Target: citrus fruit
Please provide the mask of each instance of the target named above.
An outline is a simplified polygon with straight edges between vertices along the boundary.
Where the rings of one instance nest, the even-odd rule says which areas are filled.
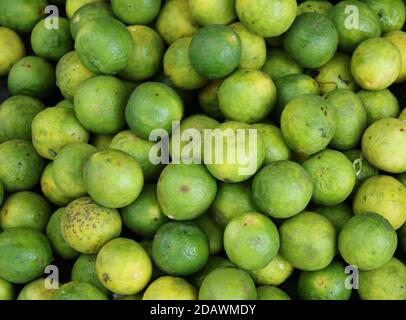
[[[405,3],[401,0],[360,0],[364,3],[370,7],[379,17],[380,21],[382,25],[382,29],[383,33],[399,30],[402,28],[405,22],[405,14],[406,16]]]
[[[336,230],[337,234],[341,231],[345,224],[353,217],[353,213],[351,208],[345,203],[340,203],[340,204],[333,206],[319,206],[315,208],[314,207],[314,211],[322,215],[328,219],[334,226]]]
[[[264,65],[262,70],[267,74],[274,80],[292,74],[303,73],[303,68],[291,57],[282,49],[278,48],[274,48],[276,49],[271,50],[267,53],[267,57]]]
[[[276,286],[281,284],[285,282],[292,274],[294,270],[293,266],[284,258],[278,254],[275,258],[270,261],[264,268],[249,272],[251,276],[257,285],[265,285],[272,286],[270,285]]]
[[[218,96],[218,92],[219,88],[222,83],[222,80],[212,80],[205,86],[199,90],[198,94],[198,98],[201,109],[207,114],[214,118],[221,121],[224,117],[220,110]]]
[[[193,221],[203,230],[207,237],[209,241],[209,249],[210,255],[219,254],[223,249],[223,228],[219,226],[212,216],[205,214],[200,216]]]
[[[189,278],[190,282],[197,288],[200,288],[201,284],[208,274],[217,268],[234,267],[236,266],[227,259],[221,256],[210,255],[209,259],[205,265],[201,270],[194,274]]]
[[[47,301],[52,300],[53,296],[54,293],[56,289],[50,288],[46,288],[46,279],[42,278],[41,278],[31,282],[24,286],[24,287],[20,292],[17,298],[17,300],[31,300],[38,301],[43,300]]]
[[[4,27],[0,27],[0,46],[3,48],[0,54],[0,76],[6,76],[10,70],[13,65],[18,61],[25,56],[25,48],[23,43],[21,39],[18,34],[11,29]]]
[[[108,300],[104,293],[103,293],[97,288],[90,283],[73,281],[63,284],[53,295],[53,300],[77,300],[75,301],[82,300]]]
[[[372,176],[375,176],[379,174],[379,170],[374,167],[367,161],[362,153],[362,151],[357,149],[353,149],[345,152],[344,153],[352,162],[354,168],[356,172],[357,179],[357,183],[356,186],[353,191],[357,190],[360,183]]]
[[[184,279],[177,277],[165,276],[157,279],[148,286],[144,293],[142,300],[197,300],[197,293],[195,288]]]
[[[262,287],[257,287],[257,300],[291,300],[291,298],[282,290],[276,287],[270,286],[260,286]]]
[[[328,16],[328,15],[330,11],[333,6],[330,2],[326,1],[315,0],[307,0],[298,5],[297,12],[298,15],[308,12],[312,12],[322,14],[326,16]]]
[[[112,0],[111,5],[114,13],[119,19],[127,24],[131,25],[140,24],[148,24],[153,21],[158,14],[160,10],[161,6],[161,0]]]
[[[191,14],[194,20],[202,26],[215,24],[220,25],[226,25],[234,21],[237,17],[235,7],[235,0],[189,0],[188,2]]]
[[[405,51],[406,45],[406,32],[400,31],[393,31],[384,35],[384,37],[388,39],[398,48],[400,53],[401,53],[401,67],[399,75],[396,81],[398,83],[404,82],[406,79],[406,49]]]
[[[87,4],[92,3],[104,1],[106,0],[65,0],[65,10],[68,18],[71,19],[77,11]]]
[[[13,300],[14,296],[14,290],[13,285],[9,282],[5,280],[0,278],[0,301]]]

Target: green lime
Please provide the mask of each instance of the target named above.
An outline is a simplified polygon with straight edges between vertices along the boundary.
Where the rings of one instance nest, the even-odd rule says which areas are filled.
[[[198,0],[189,0],[188,2],[193,19],[198,23],[203,26],[210,25],[226,25],[234,21],[237,17],[235,9],[235,0],[208,0],[204,1]]]
[[[56,253],[64,259],[74,259],[80,254],[70,247],[63,238],[61,230],[61,218],[64,213],[65,208],[60,208],[52,214],[50,218],[46,227],[46,234],[49,241],[55,253]]]
[[[105,17],[114,17],[110,4],[100,1],[96,2],[91,2],[80,7],[75,13],[70,20],[70,30],[73,38],[75,39],[80,29],[87,23],[92,20],[96,18]]]
[[[106,243],[120,235],[122,226],[121,219],[119,213],[116,209],[112,209],[100,206],[88,197],[84,197],[75,200],[68,205],[62,215],[60,225],[63,238],[70,247],[81,253],[93,254],[98,252]]]
[[[111,0],[111,5],[114,13],[119,19],[127,24],[131,25],[140,24],[148,24],[153,21],[158,14],[161,8],[161,0]]]
[[[291,300],[291,298],[282,290],[276,287],[270,286],[262,286],[257,288],[257,300]]]
[[[110,145],[114,137],[113,135],[109,135],[95,134],[97,135],[93,135],[90,140],[90,144],[100,151],[108,149],[110,149]]]
[[[212,80],[205,86],[199,90],[198,97],[199,103],[201,108],[205,113],[218,120],[223,120],[224,116],[220,111],[218,95],[218,90],[221,85],[223,80]]]
[[[80,142],[86,143],[89,138],[89,134],[79,122],[75,116],[74,110],[63,107],[51,107],[42,111],[35,116],[32,122],[32,138],[33,144],[38,153],[43,157],[51,160],[54,159],[63,147],[71,143]]]
[[[364,133],[362,140],[362,150],[365,157],[372,165],[379,169],[392,173],[401,173],[406,171],[406,122],[399,119],[387,118],[374,122]]]
[[[345,152],[344,153],[350,160],[351,161],[356,172],[357,180],[357,184],[355,189],[357,189],[360,183],[372,176],[375,176],[379,174],[379,170],[374,167],[367,161],[362,153],[362,151],[357,149],[353,149]]]
[[[14,298],[14,289],[13,285],[9,282],[5,280],[0,278],[0,301],[13,300]]]
[[[337,89],[347,89],[355,92],[357,86],[352,74],[351,73],[351,58],[350,56],[340,52],[337,52],[331,60],[321,67],[315,72],[316,76],[315,77],[320,89],[320,93],[323,95],[328,93]]]
[[[330,19],[323,15],[316,13],[305,13],[298,16],[293,25],[285,35],[283,42],[284,48],[288,54],[292,56],[302,67],[309,68],[317,68],[322,66],[328,62],[334,55],[337,49],[338,41],[338,33]]]
[[[159,205],[157,196],[156,185],[152,184],[145,185],[141,194],[133,203],[121,209],[122,220],[124,225],[139,236],[147,238],[153,237],[159,228],[168,221],[167,217],[163,213]]]
[[[0,77],[6,76],[9,72],[12,66],[18,61],[25,56],[26,51],[23,43],[21,39],[18,34],[11,29],[4,27],[0,27],[0,45],[2,48],[0,55]]]
[[[76,51],[71,51],[62,57],[58,62],[56,69],[56,84],[65,98],[69,100],[73,100],[73,98],[79,86],[86,80],[94,76],[94,74],[82,64]]]
[[[8,89],[12,95],[25,95],[37,98],[46,98],[55,86],[55,80],[54,67],[48,62],[42,58],[34,56],[28,56],[21,59],[13,65],[8,76]]]
[[[218,268],[235,267],[235,265],[225,258],[224,257],[211,255],[208,260],[204,267],[199,271],[191,276],[190,280],[193,285],[197,288],[201,288],[200,287],[203,281],[209,273]]]
[[[52,22],[57,23],[57,28],[49,28],[49,20],[43,19],[37,23],[31,33],[31,45],[33,50],[36,55],[51,61],[58,61],[60,58],[73,49],[74,43],[71,36],[70,29],[70,24],[67,19],[58,17]]]
[[[226,268],[216,268],[206,276],[201,285],[199,292],[199,300],[255,300],[257,296],[255,285],[248,273],[240,269],[228,267]]]
[[[393,258],[383,266],[377,269],[369,271],[361,271],[359,275],[359,294],[362,300],[406,300],[406,294],[404,289],[406,285],[406,269],[405,264],[395,258]]]
[[[317,13],[322,14],[326,16],[328,16],[329,12],[333,6],[330,2],[326,1],[314,0],[303,1],[299,6],[298,4],[297,15],[298,15],[309,12]]]
[[[221,227],[225,227],[230,222],[233,217],[244,213],[257,211],[257,208],[252,198],[251,191],[251,184],[250,180],[245,182],[235,183],[219,183],[215,199],[210,207],[210,211],[214,219]]]
[[[75,200],[63,194],[61,190],[56,186],[55,181],[53,175],[53,162],[49,162],[44,169],[40,180],[41,188],[42,192],[49,201],[58,206],[64,206],[73,200]]]
[[[90,283],[73,281],[65,284],[60,287],[53,295],[53,300],[77,300],[75,301],[82,300],[109,300],[104,293]]]
[[[362,270],[372,270],[381,267],[391,259],[397,247],[397,235],[394,229],[387,220],[377,213],[367,212],[357,214],[346,223],[339,235],[338,244],[338,248],[341,255],[347,263],[353,265]]]
[[[65,195],[72,198],[77,198],[86,195],[87,193],[85,189],[83,177],[83,166],[90,156],[97,152],[97,149],[91,145],[84,143],[73,143],[64,147],[56,157],[53,166],[53,176],[57,187]]]
[[[227,225],[224,232],[224,248],[229,259],[240,268],[246,270],[257,270],[266,267],[271,260],[275,258],[278,252],[280,244],[278,231],[274,223],[267,217],[259,213],[249,212],[234,217]]]
[[[72,101],[65,99],[60,101],[54,106],[57,107],[64,107],[70,109],[74,109],[74,106]]]
[[[262,71],[256,70],[241,69],[235,72],[224,80],[218,91],[219,105],[221,111],[227,119],[237,121],[248,123],[254,123],[262,120],[269,115],[275,105],[276,99],[276,88],[274,83],[270,77]]]
[[[111,241],[104,246],[97,255],[96,266],[97,275],[100,281],[111,291],[117,294],[128,295],[136,294],[145,288],[150,280],[152,272],[152,266],[151,261],[147,253],[140,244],[133,240],[123,238],[119,238]]]
[[[2,229],[5,230],[12,228],[16,228],[23,227],[35,229],[40,231],[44,231],[50,215],[51,213],[51,208],[47,201],[40,195],[30,191],[21,191],[13,194],[7,198],[0,211],[0,224]]]
[[[0,25],[10,28],[21,34],[29,34],[38,20],[45,16],[45,9],[47,5],[47,0],[15,0],[11,1],[7,0],[0,0]]]
[[[195,288],[184,279],[177,277],[165,276],[157,279],[149,285],[144,293],[142,300],[197,300],[197,293]]]
[[[252,69],[261,70],[265,63],[266,59],[266,44],[264,38],[248,30],[241,22],[236,22],[230,25],[230,26],[237,34],[240,37],[242,50],[240,63],[238,68],[245,69]]]
[[[24,286],[24,287],[20,292],[17,298],[17,300],[31,300],[38,301],[43,300],[48,301],[53,299],[53,295],[56,289],[46,287],[47,280],[43,278],[41,278],[31,282]]]
[[[304,210],[312,198],[313,190],[313,184],[311,176],[307,173],[305,169],[297,163],[285,160],[286,161],[277,161],[270,164],[265,167],[254,177],[252,189],[253,198],[257,206],[265,213],[274,218],[287,218],[295,215]]]
[[[106,0],[67,0],[63,1],[66,2],[65,9],[68,18],[71,19],[72,19],[75,13],[81,8],[86,5],[90,3],[105,1]]]
[[[102,292],[107,295],[109,294],[109,291],[98,278],[96,270],[96,264],[97,254],[81,254],[77,259],[73,265],[71,273],[71,277],[72,281],[82,282],[86,282],[93,285],[97,288]]]
[[[289,29],[296,17],[297,3],[295,0],[286,0],[282,1],[278,0],[236,0],[236,8],[239,19],[248,29],[264,37],[274,37],[280,35]]]
[[[210,255],[219,254],[223,249],[223,228],[215,221],[213,217],[208,214],[204,214],[193,221],[205,232],[205,233],[209,241]]]
[[[31,123],[36,114],[43,110],[45,107],[39,100],[26,96],[13,96],[3,102],[0,107],[0,143],[14,139],[20,139],[31,140]]]
[[[158,180],[157,189],[158,200],[162,209],[163,213],[171,219],[176,220],[189,220],[197,217],[203,214],[210,206],[216,196],[217,186],[216,181],[203,165],[195,164],[169,164],[163,170]]]
[[[330,265],[320,270],[314,271],[302,271],[298,280],[298,292],[301,298],[307,300],[349,300],[351,296],[352,290],[347,288],[346,287],[346,279],[348,275],[345,273],[345,269],[343,264],[337,261],[333,261]]]
[[[162,129],[169,133],[172,128],[172,122],[181,120],[183,116],[183,103],[176,91],[164,84],[157,82],[145,82],[137,87],[129,99],[126,109],[126,119],[131,131],[141,138],[148,140],[151,133],[156,129]]]
[[[80,122],[88,131],[99,134],[114,134],[120,131],[125,126],[125,109],[129,94],[127,88],[121,81],[114,77],[110,76],[97,76],[89,79],[80,84],[74,95],[74,108],[76,116]]]
[[[135,159],[126,153],[116,150],[104,150],[93,154],[84,165],[83,174],[85,189],[93,200],[104,206],[111,208],[121,208],[126,206],[133,202],[141,193],[144,183],[143,174],[141,168]]]
[[[382,90],[377,90],[371,91],[365,90],[361,90],[357,92],[358,97],[360,98],[364,107],[366,111],[368,126],[379,120],[387,118],[395,118],[399,115],[400,109],[399,103],[397,99],[389,89],[384,89]]]
[[[399,49],[388,38],[370,38],[359,45],[353,54],[351,62],[351,71],[356,81],[363,89],[370,90],[378,90],[387,88],[396,81],[400,73],[401,65],[401,55]]]
[[[163,71],[153,78],[153,81],[159,82],[168,86],[174,90],[179,96],[184,103],[186,105],[190,105],[195,102],[195,98],[196,92],[188,90],[184,90],[176,87],[164,73]]]
[[[336,128],[335,113],[326,100],[316,95],[303,95],[295,98],[288,103],[282,113],[281,120],[281,126],[282,134],[287,144],[293,151],[307,155],[311,155],[325,149],[334,136]]]
[[[152,245],[152,254],[154,262],[161,270],[170,275],[179,276],[185,276],[193,274],[203,268],[207,261],[209,256],[209,242],[207,236],[200,228],[193,224],[178,222],[168,222],[159,229],[155,235]]]
[[[172,83],[177,87],[181,89],[189,90],[198,89],[206,84],[207,80],[195,71],[192,66],[189,56],[189,47],[193,37],[185,37],[178,39],[173,43],[172,43],[165,54],[163,64],[164,71]]]
[[[201,28],[193,37],[189,49],[189,57],[193,68],[202,76],[209,79],[219,79],[233,72],[238,66],[241,60],[242,49],[240,37],[238,35],[231,27],[220,25],[211,25]]]
[[[188,2],[188,0],[173,0],[169,1],[166,1],[161,10],[156,21],[156,25],[155,28],[167,44],[171,44],[178,39],[187,36],[192,36],[199,28],[198,23],[193,19]]]
[[[279,254],[268,263],[268,265],[261,269],[249,272],[251,276],[257,285],[277,286],[285,282],[292,274],[294,270],[293,266],[284,258]]]
[[[359,214],[365,212],[376,212],[388,220],[394,229],[398,229],[406,222],[406,187],[400,182],[394,178],[389,176],[379,175],[370,178],[363,182],[357,192],[353,202],[353,208],[354,214]]]
[[[17,140],[9,140],[1,144],[0,145],[0,180],[2,181],[5,191],[12,192],[28,190],[37,185],[40,179],[43,167],[44,167],[44,160],[38,155],[30,141],[15,139]]]
[[[392,31],[401,30],[405,22],[406,14],[406,10],[404,1],[400,0],[360,0],[364,3],[370,7],[378,16],[382,25],[382,29],[383,33]]]
[[[306,271],[313,271],[322,269],[329,265],[333,259],[336,251],[336,233],[333,225],[328,219],[321,215],[313,212],[306,211],[290,218],[283,222],[279,229],[281,244],[280,252],[286,259],[290,263],[296,268]]]
[[[134,42],[129,31],[121,22],[111,17],[102,17],[93,19],[84,25],[79,31],[76,38],[75,47],[81,61],[87,68],[96,73],[114,74],[124,70],[130,61],[134,46]]]
[[[351,208],[346,204],[344,203],[340,203],[340,204],[333,206],[319,206],[315,208],[314,207],[314,211],[322,215],[328,219],[334,226],[336,230],[337,234],[341,231],[345,224],[353,217],[353,213]]]
[[[277,80],[279,78],[292,74],[303,73],[303,68],[291,57],[283,50],[278,48],[276,48],[269,51],[267,55],[266,61],[264,65],[262,70],[270,76],[273,80]]]
[[[405,81],[406,81],[406,32],[400,31],[392,31],[392,32],[385,34],[384,37],[391,41],[399,50],[401,54],[401,67],[399,75],[396,81],[397,83],[401,83]]]
[[[332,10],[330,10],[329,16],[337,30],[339,38],[339,48],[344,51],[349,53],[355,50],[356,47],[364,41],[373,37],[379,37],[383,31],[377,14],[367,5],[357,0],[350,0],[348,1],[342,1],[334,6]]]
[[[40,231],[29,228],[14,228],[4,231],[0,235],[0,277],[10,282],[19,284],[26,283],[35,279],[36,279],[43,274],[45,267],[49,265],[53,259],[51,248],[47,239]]]
[[[256,173],[262,165],[265,158],[265,148],[262,139],[258,137],[257,130],[245,123],[234,121],[228,121],[219,125],[212,133],[209,138],[212,148],[206,148],[204,160],[206,166],[212,175],[217,179],[224,182],[231,183],[246,181]]]
[[[137,161],[141,168],[143,172],[144,177],[146,181],[151,181],[156,179],[159,175],[163,168],[163,165],[160,164],[156,165],[152,163],[149,156],[150,152],[153,148],[155,146],[155,142],[149,141],[138,137],[130,131],[128,129],[127,131],[123,131],[114,136],[108,146],[108,148],[125,152],[131,156]]]
[[[132,37],[134,44],[134,48],[131,55],[130,60],[127,66],[120,74],[123,78],[132,81],[139,81],[148,79],[157,74],[161,68],[164,54],[164,42],[156,31],[149,27],[140,25],[136,25],[134,26],[129,26],[128,29]]]

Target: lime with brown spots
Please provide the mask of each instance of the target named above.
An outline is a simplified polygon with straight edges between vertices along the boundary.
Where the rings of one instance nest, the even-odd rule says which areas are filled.
[[[226,25],[234,21],[237,17],[235,9],[235,0],[210,0],[206,1],[196,0],[189,0],[188,2],[191,13],[194,20],[198,23],[203,26],[216,24],[217,25]]]
[[[23,287],[23,288],[20,292],[17,298],[17,300],[31,300],[38,301],[43,300],[47,301],[52,300],[54,292],[57,290],[55,289],[46,287],[46,281],[48,281],[44,278],[40,278],[29,283]],[[54,284],[56,283],[51,283]]]
[[[310,0],[302,2],[299,6],[298,4],[297,13],[299,15],[308,12],[318,13],[323,15],[328,16],[329,13],[333,6],[330,2],[326,1],[321,1],[315,0],[317,1],[311,0]]]
[[[277,80],[279,78],[292,74],[303,73],[304,69],[291,57],[282,49],[276,48],[271,50],[267,53],[267,57],[264,65],[262,70],[270,76],[273,80]]]
[[[84,197],[73,201],[66,208],[61,218],[61,230],[63,238],[68,244],[72,248],[81,253],[93,254],[98,252],[106,243],[120,235],[122,227],[122,223],[119,213],[116,209],[112,209],[101,206],[88,197]]]
[[[294,267],[284,258],[279,254],[273,259],[263,268],[249,272],[251,276],[257,285],[277,286],[283,283],[293,274]]]
[[[257,288],[257,300],[291,300],[291,299],[282,289],[272,286],[262,286]]]
[[[0,46],[3,48],[0,54],[0,77],[6,76],[9,72],[12,66],[18,61],[25,56],[26,51],[22,40],[16,32],[6,27],[0,27]]]
[[[122,21],[129,25],[142,24],[146,25],[152,22],[158,14],[161,8],[161,0],[112,0],[111,3],[114,14]]]
[[[91,284],[86,282],[81,282],[73,281],[63,284],[53,295],[53,300],[77,300],[75,301],[84,300],[108,300],[107,296],[103,293],[97,288]]]
[[[195,164],[172,164],[166,166],[158,180],[157,189],[158,200],[165,215],[174,220],[189,220],[197,217],[204,213],[209,208],[215,197],[217,189],[216,181],[203,165]]]
[[[197,300],[197,293],[195,288],[184,279],[177,277],[165,276],[157,279],[148,286],[144,293],[142,300]]]

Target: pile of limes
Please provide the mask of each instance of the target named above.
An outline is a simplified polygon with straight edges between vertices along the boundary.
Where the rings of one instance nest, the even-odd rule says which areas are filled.
[[[202,299],[299,299],[346,300],[351,298],[406,300],[406,110],[394,93],[406,93],[406,54],[405,3],[401,0],[295,1],[291,0],[0,0],[0,77],[6,81],[9,95],[0,106],[0,300]],[[52,269],[72,264],[71,274],[60,274]]]

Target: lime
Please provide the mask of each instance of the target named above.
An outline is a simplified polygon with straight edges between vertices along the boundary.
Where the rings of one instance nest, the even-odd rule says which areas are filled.
[[[106,0],[66,0],[66,6],[65,4],[66,13],[68,18],[71,19],[78,10],[87,4],[97,2],[104,1]]]
[[[283,42],[284,48],[288,54],[292,56],[302,67],[309,68],[317,68],[322,66],[328,62],[334,55],[337,49],[338,41],[338,36],[337,31],[329,18],[323,15],[316,13],[305,13],[298,16],[293,25],[285,35]]]
[[[210,255],[219,254],[223,249],[223,228],[217,224],[213,217],[208,214],[203,214],[205,215],[200,216],[196,219],[194,221],[205,233],[209,241]]]
[[[256,70],[241,69],[235,72],[224,80],[219,89],[218,93],[220,110],[227,119],[249,123],[253,123],[261,121],[271,112],[276,100],[276,88],[274,83],[270,77],[262,71]]]
[[[188,2],[192,16],[196,22],[203,26],[216,24],[219,25],[226,25],[234,21],[237,17],[235,9],[235,0],[189,0]]]
[[[158,199],[163,212],[167,216],[171,219],[176,220],[189,220],[197,217],[204,213],[210,206],[216,195],[217,188],[216,181],[203,165],[195,164],[169,164],[164,169],[158,181],[157,188]]]
[[[367,161],[362,153],[362,151],[357,149],[355,149],[348,151],[344,152],[344,153],[352,162],[354,169],[356,170],[357,182],[356,188],[354,188],[354,192],[358,187],[360,182],[362,182],[368,178],[372,176],[375,176],[379,174],[379,170],[374,167]]]
[[[362,270],[372,270],[381,267],[391,259],[397,247],[397,236],[395,231],[388,221],[379,214],[370,212],[358,213],[345,224],[339,236],[338,243],[339,252],[346,262]]]
[[[126,206],[133,202],[138,197],[142,190],[144,183],[143,174],[141,168],[133,157],[121,151],[115,150],[104,150],[93,154],[84,165],[83,174],[85,189],[93,200],[102,205],[111,208],[121,208]]]
[[[359,45],[353,54],[351,64],[351,71],[356,81],[363,89],[372,90],[378,90],[387,88],[396,81],[400,73],[401,63],[401,55],[399,49],[388,38],[370,38]]]
[[[296,268],[307,271],[313,271],[323,269],[331,263],[335,254],[336,240],[336,235],[334,227],[328,219],[321,215],[313,212],[306,211],[290,218],[283,222],[279,229],[281,244],[280,252],[286,259],[290,263]]]
[[[222,80],[212,80],[205,86],[199,90],[198,97],[199,103],[201,108],[205,113],[218,120],[222,120],[224,117],[220,110],[219,104],[218,93],[219,88],[222,84]]]
[[[339,37],[339,48],[346,52],[352,52],[361,43],[366,40],[373,37],[380,37],[382,30],[378,15],[367,5],[357,0],[350,0],[348,1],[342,1],[334,6],[329,15],[337,30]]]
[[[36,152],[31,142],[24,140],[8,140],[0,145],[0,179],[4,187],[5,191],[12,192],[28,190],[37,185],[40,179],[42,170],[44,166],[44,161]]]
[[[360,0],[364,3],[370,7],[378,16],[382,25],[382,29],[383,33],[392,31],[401,30],[405,22],[406,15],[405,4],[402,0]]]
[[[135,201],[126,207],[122,208],[121,212],[123,223],[125,226],[138,235],[145,238],[153,237],[159,228],[168,221],[167,217],[163,213],[159,205],[157,197],[156,185],[152,184],[145,185],[141,194]]]
[[[60,189],[56,186],[53,175],[53,162],[49,162],[43,171],[40,182],[42,192],[49,201],[58,206],[64,206],[73,200],[69,197],[65,196]]]
[[[328,219],[334,226],[336,230],[337,234],[341,231],[345,224],[353,217],[353,213],[351,208],[346,204],[344,203],[340,203],[340,204],[333,206],[319,206],[315,208],[314,207],[314,211],[322,215]]]
[[[328,16],[329,12],[333,6],[330,2],[326,1],[314,0],[303,1],[300,5],[298,5],[297,11],[297,15],[304,14],[302,13],[310,12],[322,14],[326,16]]]
[[[31,123],[36,114],[44,109],[44,105],[37,99],[26,96],[13,96],[3,102],[0,107],[0,143],[8,140],[19,139],[31,140]]]
[[[161,0],[111,0],[111,5],[114,13],[119,19],[127,24],[131,25],[140,24],[148,24],[153,21],[158,14],[160,10],[161,6]]]
[[[406,171],[406,122],[399,119],[387,118],[374,122],[364,133],[362,140],[362,150],[365,157],[372,165],[379,169],[392,173],[401,173]]]
[[[74,109],[73,101],[72,103],[70,100],[65,99],[63,100],[62,100],[55,105],[55,107],[64,107],[70,109]]]
[[[98,135],[93,135],[90,140],[90,144],[100,151],[108,149],[110,149],[110,145],[114,137],[113,135],[108,135],[96,134]]]
[[[228,267],[226,268],[216,268],[206,276],[201,285],[199,292],[199,300],[254,300],[257,298],[257,294],[254,282],[246,272],[240,269]]]
[[[289,29],[296,17],[297,3],[295,0],[286,0],[282,1],[278,0],[236,0],[236,8],[239,19],[248,29],[264,37],[274,37],[280,35]]]
[[[377,269],[369,271],[361,271],[359,277],[359,294],[362,300],[406,300],[406,294],[404,289],[406,285],[406,268],[403,263],[395,258],[393,258],[383,266]]]
[[[293,161],[277,161],[270,164],[265,167],[254,177],[252,189],[252,193],[254,201],[263,212],[274,218],[287,218],[295,215],[304,210],[312,198],[313,188],[313,183],[311,177],[302,166],[294,162]]]
[[[81,61],[87,68],[96,73],[113,74],[117,73],[125,69],[129,62],[134,48],[134,43],[130,33],[125,26],[119,21],[111,17],[100,17],[92,20],[85,24],[79,31],[76,38],[75,47]]]
[[[268,52],[266,60],[262,70],[270,76],[273,80],[277,80],[279,78],[292,74],[303,73],[303,68],[299,64],[282,49],[277,48],[271,50]]]
[[[63,238],[69,246],[81,253],[86,253],[90,254],[97,253],[106,243],[120,235],[122,226],[121,218],[117,210],[104,207],[99,205],[86,196],[75,200],[67,206],[61,218],[61,229]]]
[[[0,54],[0,76],[6,76],[10,70],[13,65],[18,61],[25,56],[25,48],[23,43],[21,39],[18,34],[11,29],[4,27],[0,27],[0,46],[3,48]]]
[[[267,264],[268,265],[261,269],[249,272],[251,276],[257,285],[265,285],[272,286],[270,285],[276,286],[281,284],[285,282],[292,274],[294,270],[293,266],[284,258],[279,254]]]
[[[0,278],[0,301],[13,300],[14,298],[14,290],[13,285],[9,282],[5,280]]]
[[[192,66],[189,56],[189,47],[193,37],[185,37],[178,39],[173,43],[172,43],[165,54],[163,63],[164,71],[172,83],[177,87],[181,89],[190,90],[197,89],[205,85],[207,80],[195,71]]]
[[[293,151],[304,154],[309,155],[316,153],[326,148],[334,136],[336,127],[335,113],[326,100],[316,95],[303,95],[295,98],[288,103],[283,112],[281,118],[281,126],[282,134],[287,144]]]
[[[56,253],[64,259],[68,259],[67,260],[76,258],[80,254],[70,247],[63,238],[61,231],[61,218],[64,213],[65,208],[60,208],[52,214],[50,218],[46,227],[46,234],[49,241],[55,253]]]
[[[347,275],[343,264],[337,261],[333,261],[330,265],[320,270],[314,271],[302,271],[298,280],[298,291],[301,298],[307,300],[349,300],[351,296],[352,290],[345,287]]]
[[[48,62],[42,58],[34,56],[28,56],[21,59],[13,65],[8,76],[8,89],[12,95],[25,95],[37,98],[44,98],[48,96],[49,92],[51,92],[55,85],[54,67]]]
[[[282,290],[276,287],[270,286],[262,286],[257,288],[257,300],[291,300],[291,298]]]
[[[197,300],[197,293],[195,288],[184,279],[177,277],[166,276],[159,278],[150,284],[147,288],[144,294],[142,299],[145,300]]]
[[[208,274],[210,273],[214,270],[218,268],[235,267],[235,265],[225,258],[220,256],[211,255],[208,260],[204,267],[199,271],[191,276],[190,280],[193,285],[197,288],[200,288],[201,284]]]
[[[182,101],[176,92],[171,88],[164,84],[156,82],[145,82],[137,87],[129,99],[126,109],[126,119],[131,131],[141,138],[148,140],[151,133],[156,129],[163,129],[167,132],[170,132],[172,128],[172,122],[181,120],[183,116],[183,105]]]
[[[31,300],[38,301],[43,300],[47,301],[53,299],[53,295],[56,289],[46,287],[46,279],[42,278],[41,278],[31,282],[24,286],[24,287],[20,292],[17,298],[17,300]]]
[[[170,275],[181,276],[185,276],[193,274],[203,268],[207,261],[209,256],[209,243],[206,235],[200,228],[195,225],[189,223],[173,222],[168,222],[159,229],[155,235],[152,245],[152,256],[155,263],[161,270]]]
[[[33,120],[31,128],[32,128],[32,139],[34,147],[41,156],[48,159],[54,159],[63,147],[71,143],[80,142],[86,143],[89,138],[89,134],[76,118],[73,110],[63,107],[52,107],[44,110],[37,114]]]
[[[0,235],[0,277],[12,283],[26,283],[35,279],[36,279],[43,274],[45,267],[49,265],[53,259],[51,248],[47,239],[40,231],[29,228],[13,228],[3,231]]]
[[[406,187],[400,182],[394,178],[389,176],[379,175],[381,176],[375,176],[368,179],[363,183],[356,194],[353,203],[353,208],[354,214],[359,214],[365,212],[376,212],[388,220],[394,229],[398,229],[406,222]]]
[[[266,267],[270,261],[276,257],[279,249],[279,236],[278,231],[274,223],[268,218],[260,213],[248,212],[234,217],[227,225],[224,232],[224,247],[227,255],[231,262],[232,262],[242,269],[247,270],[256,270]]]
[[[184,90],[176,87],[164,73],[163,71],[153,78],[153,81],[159,82],[168,86],[174,90],[179,96],[186,106],[187,105],[191,105],[195,100],[195,94],[196,92],[188,90]]]
[[[237,68],[241,60],[242,49],[240,37],[238,35],[233,29],[227,26],[217,25],[210,25],[202,28],[193,36],[189,49],[189,55],[192,66],[199,74],[208,79],[219,79],[229,74]]]
[[[400,53],[401,53],[401,67],[399,75],[396,81],[396,82],[400,83],[405,81],[406,79],[406,32],[400,31],[394,31],[384,35],[384,37],[388,39],[398,48]]]
[[[219,183],[218,190],[215,199],[210,207],[210,211],[214,219],[220,226],[225,227],[233,217],[248,212],[252,212],[258,210],[252,198],[251,191],[251,184],[250,180],[245,182],[235,183]]]
[[[114,136],[109,144],[108,144],[106,149],[108,148],[125,152],[131,156],[137,161],[141,168],[143,172],[144,177],[146,181],[150,181],[156,179],[162,170],[164,165],[156,165],[152,163],[149,156],[150,152],[154,146],[155,142],[150,141],[140,138],[128,130],[121,132]]]
[[[173,0],[169,1],[166,1],[161,10],[156,21],[156,25],[155,28],[167,44],[171,44],[178,39],[187,36],[192,36],[199,28],[198,23],[193,19],[188,2],[188,0]]]
[[[108,300],[104,293],[103,293],[97,288],[90,283],[73,281],[65,284],[60,287],[53,295],[53,300]]]

